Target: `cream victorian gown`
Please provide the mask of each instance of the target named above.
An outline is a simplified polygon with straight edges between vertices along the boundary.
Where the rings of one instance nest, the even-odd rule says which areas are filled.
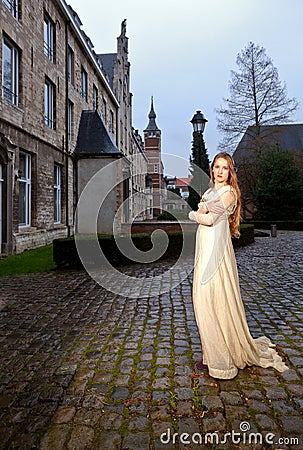
[[[215,378],[230,379],[236,376],[238,372],[238,368],[242,369],[247,365],[254,365],[264,367],[273,367],[281,372],[288,369],[275,349],[275,345],[265,336],[253,339],[248,327],[240,292],[237,267],[229,229],[228,217],[233,211],[236,205],[236,194],[231,186],[224,186],[217,190],[215,187],[209,189],[203,196],[201,206],[205,201],[207,208],[208,214],[190,211],[189,218],[199,223],[196,238],[196,247],[193,289],[193,302],[196,319],[201,339],[203,355],[203,363],[208,365],[209,374]],[[227,208],[224,204],[224,193],[228,191],[234,200]]]

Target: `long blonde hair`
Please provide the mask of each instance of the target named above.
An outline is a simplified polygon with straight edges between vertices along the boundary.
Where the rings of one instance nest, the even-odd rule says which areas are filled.
[[[240,235],[239,229],[241,217],[240,215],[241,211],[241,193],[238,184],[234,161],[231,155],[225,152],[219,152],[214,158],[211,164],[210,168],[211,182],[214,184],[215,181],[213,172],[213,168],[215,163],[218,158],[222,158],[226,160],[229,170],[229,176],[227,182],[233,189],[236,195],[236,205],[233,212],[229,217],[229,222],[230,232],[232,237],[239,237]]]

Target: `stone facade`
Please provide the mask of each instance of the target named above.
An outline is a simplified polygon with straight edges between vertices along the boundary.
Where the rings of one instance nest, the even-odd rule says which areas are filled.
[[[131,97],[129,90],[129,64],[127,60],[127,42],[125,22],[122,23],[121,35],[118,39],[118,48],[114,78],[111,82],[89,38],[82,29],[82,24],[76,12],[62,0],[47,0],[40,2],[33,0],[13,0],[0,2],[0,28],[2,41],[0,50],[2,89],[0,103],[0,253],[14,253],[49,242],[54,238],[73,233],[75,208],[77,203],[77,160],[74,156],[82,110],[97,110],[114,143],[126,157],[132,152]],[[122,191],[126,187],[120,186],[117,196],[118,202],[111,207],[116,211],[123,196]],[[131,205],[124,218],[132,217]],[[127,183],[127,198],[131,192],[131,183]],[[145,185],[139,187],[143,193]]]
[[[152,188],[148,185],[147,175],[148,159],[145,150],[144,143],[138,130],[133,130],[132,139],[132,155],[130,159],[132,163],[131,165],[132,175],[132,193],[131,197],[132,201],[131,204],[132,218],[137,221],[140,220],[147,220],[153,218],[151,209],[152,201]]]

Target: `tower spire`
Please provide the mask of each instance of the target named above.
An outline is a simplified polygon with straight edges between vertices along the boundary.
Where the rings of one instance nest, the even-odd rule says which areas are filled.
[[[153,97],[152,95],[151,98],[151,107],[149,115],[148,114],[149,121],[148,125],[145,131],[155,131],[160,129],[158,127],[155,120],[156,118],[156,114],[154,110]]]

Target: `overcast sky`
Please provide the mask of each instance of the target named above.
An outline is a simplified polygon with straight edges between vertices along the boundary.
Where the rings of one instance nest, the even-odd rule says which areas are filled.
[[[162,152],[176,155],[187,161],[190,155],[192,136],[192,126],[189,122],[196,110],[200,109],[208,120],[204,133],[204,137],[210,158],[214,157],[221,136],[218,131],[215,110],[222,102],[222,98],[228,96],[228,84],[231,70],[236,68],[235,60],[238,53],[251,41],[265,48],[267,55],[271,58],[279,73],[280,79],[286,83],[289,97],[296,97],[301,107],[293,118],[293,122],[303,122],[303,60],[302,55],[303,33],[303,0],[154,0],[150,1],[134,0],[67,0],[78,14],[83,24],[83,29],[91,39],[97,53],[109,53],[116,52],[116,39],[120,32],[122,19],[127,19],[127,35],[129,39],[129,60],[131,64],[131,91],[133,95],[133,126],[141,132],[147,127],[150,99],[153,95],[157,124],[162,132]],[[186,176],[187,164],[173,163],[174,157],[165,162],[165,173],[169,175]]]

